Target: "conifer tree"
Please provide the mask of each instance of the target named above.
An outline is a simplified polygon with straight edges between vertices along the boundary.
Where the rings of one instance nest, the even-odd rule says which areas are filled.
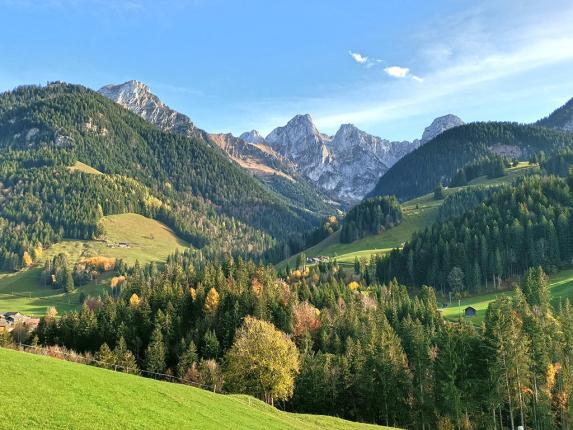
[[[115,363],[115,357],[113,353],[107,344],[108,343],[103,343],[98,351],[95,356],[95,360],[98,362],[97,365],[104,368],[111,369]]]
[[[145,354],[145,366],[146,370],[157,373],[163,373],[165,369],[166,354],[161,327],[156,325],[152,333],[150,341]]]

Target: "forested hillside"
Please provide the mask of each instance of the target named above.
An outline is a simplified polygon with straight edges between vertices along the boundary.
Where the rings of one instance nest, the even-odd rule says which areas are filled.
[[[488,190],[472,189],[449,196],[440,209],[440,220],[430,227],[416,233],[403,247],[377,259],[375,263],[376,277],[383,283],[395,278],[402,282],[411,285],[431,285],[444,292],[450,291],[462,294],[478,292],[484,284],[497,285],[504,279],[518,275],[529,267],[540,265],[551,271],[570,263],[573,253],[571,242],[573,231],[573,218],[571,207],[573,202],[572,177],[565,180],[553,177],[533,176],[519,179],[513,186],[502,186]]]
[[[536,124],[541,126],[569,131],[573,131],[573,97],[565,104],[557,109],[548,116],[538,121]]]
[[[544,127],[511,123],[490,122],[466,124],[446,131],[400,160],[387,172],[382,177],[370,195],[395,195],[401,200],[406,200],[432,191],[438,183],[448,185],[458,171],[471,162],[496,154],[519,160],[529,159],[538,152],[543,151],[549,155],[561,148],[573,148],[573,134],[549,129]]]
[[[292,205],[235,165],[204,141],[162,132],[135,115],[102,96],[83,87],[54,82],[45,87],[26,86],[0,95],[0,140],[1,156],[0,187],[3,203],[0,213],[3,239],[1,260],[5,268],[19,268],[25,252],[29,253],[39,243],[45,246],[64,237],[87,239],[97,234],[97,222],[104,215],[127,212],[135,212],[160,219],[196,247],[203,248],[210,244],[209,252],[224,252],[259,253],[272,245],[275,238],[282,238],[295,232],[303,232],[317,225],[320,219],[317,214]],[[65,169],[80,160],[106,175],[90,175]]]
[[[391,228],[400,223],[402,216],[402,211],[400,206],[395,197],[374,197],[366,200],[349,211],[344,220],[340,239],[342,243],[350,243],[368,234],[376,234],[386,229]]]

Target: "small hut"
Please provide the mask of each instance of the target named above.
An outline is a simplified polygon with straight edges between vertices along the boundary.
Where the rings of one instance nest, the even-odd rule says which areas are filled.
[[[474,317],[476,314],[476,310],[474,307],[470,306],[469,306],[464,309],[464,316],[467,317]]]

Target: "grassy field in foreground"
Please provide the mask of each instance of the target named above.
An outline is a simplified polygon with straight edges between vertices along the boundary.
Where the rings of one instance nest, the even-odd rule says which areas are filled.
[[[411,238],[413,233],[433,224],[437,218],[438,212],[443,200],[437,201],[433,199],[433,192],[403,203],[402,207],[404,215],[402,222],[397,226],[379,234],[365,237],[349,244],[340,243],[340,232],[335,233],[318,244],[303,251],[307,257],[321,256],[336,257],[337,261],[343,264],[353,264],[355,257],[369,259],[371,255],[387,252],[392,249],[400,246]],[[538,168],[526,162],[520,162],[517,166],[506,169],[506,175],[500,178],[488,179],[484,176],[476,178],[465,187],[445,189],[446,196],[468,187],[475,186],[492,186],[511,182],[519,176],[529,173]],[[295,265],[296,255],[276,265],[280,269],[286,267],[287,262],[291,268]]]
[[[461,299],[461,306],[458,306],[458,301],[455,299],[449,307],[442,309],[442,313],[445,318],[449,320],[456,320],[462,315],[465,308],[471,306],[475,308],[477,312],[475,317],[469,319],[478,324],[483,321],[488,305],[498,297],[506,295],[513,296],[513,291],[499,291],[501,292],[489,293]],[[573,269],[571,269],[560,272],[550,279],[550,288],[552,303],[556,305],[562,300],[569,298],[573,303]]]
[[[0,348],[0,371],[2,388],[7,395],[3,398],[0,416],[0,428],[87,429],[248,429],[256,430],[293,429],[384,429],[384,427],[354,423],[331,417],[288,413],[282,412],[248,396],[222,395],[178,384],[157,381],[137,376],[118,373],[98,368]]]
[[[55,306],[60,314],[78,308],[81,291],[91,296],[101,294],[109,285],[109,276],[102,276],[97,281],[78,288],[70,294],[40,286],[40,276],[44,259],[50,259],[60,253],[64,253],[71,264],[90,256],[103,256],[120,258],[132,265],[137,259],[143,264],[153,261],[161,262],[177,249],[185,249],[188,245],[179,239],[172,231],[160,222],[135,214],[124,214],[105,217],[103,221],[107,243],[113,243],[115,247],[108,246],[105,242],[93,241],[65,240],[45,250],[42,260],[30,269],[14,273],[0,273],[0,311],[19,311],[32,315],[43,315],[48,306]],[[128,243],[128,248],[116,247],[121,242]]]

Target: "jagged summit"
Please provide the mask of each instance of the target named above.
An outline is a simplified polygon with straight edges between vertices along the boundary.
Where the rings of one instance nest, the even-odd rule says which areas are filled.
[[[463,123],[465,122],[455,115],[451,114],[446,115],[442,116],[435,119],[433,121],[429,126],[425,128],[421,140],[421,145],[426,143],[445,131],[451,128],[465,124]]]
[[[256,130],[250,130],[252,131],[244,132],[238,137],[248,143],[255,144],[261,144],[265,142],[265,138]]]
[[[147,85],[135,80],[131,80],[121,84],[113,84],[102,87],[98,92],[140,116],[151,123],[163,130],[191,136],[198,132],[189,117],[172,109],[161,101],[157,96],[152,93]]]
[[[275,128],[265,139],[268,145],[282,155],[290,158],[298,165],[303,167],[309,163],[322,162],[326,162],[329,155],[326,145],[329,139],[320,133],[312,121],[312,117],[308,114],[294,116],[285,126]]]
[[[136,80],[131,80],[122,84],[102,86],[99,92],[164,130],[191,136],[198,134],[224,151],[233,160],[258,175],[279,172],[283,174],[299,173],[305,177],[336,200],[351,204],[363,198],[374,186],[382,175],[402,157],[449,128],[463,124],[462,120],[451,114],[437,118],[425,130],[421,140],[407,141],[392,141],[372,135],[351,124],[342,124],[334,136],[321,133],[308,113],[295,115],[283,126],[277,127],[264,138],[256,129],[246,132],[237,137],[208,134],[195,126],[187,116],[173,110],[152,93],[148,86]]]
[[[296,169],[335,198],[350,204],[361,199],[371,190],[382,175],[401,158],[421,145],[451,127],[463,124],[462,120],[453,115],[446,115],[435,120],[426,129],[422,140],[416,139],[412,141],[391,141],[370,134],[349,123],[342,124],[334,136],[329,136],[320,132],[314,123],[311,114],[299,114],[290,119],[284,126],[276,127],[262,142],[258,133],[251,132],[243,133],[241,137],[250,142],[265,143],[286,159],[292,162]]]

